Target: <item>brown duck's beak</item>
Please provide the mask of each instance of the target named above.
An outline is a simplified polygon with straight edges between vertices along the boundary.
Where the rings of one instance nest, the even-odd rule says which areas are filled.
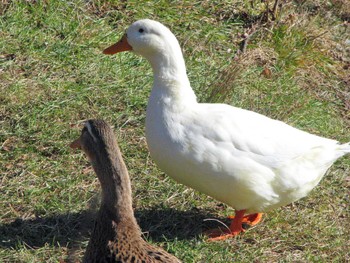
[[[126,35],[124,35],[120,40],[120,41],[113,45],[109,47],[104,50],[103,51],[104,54],[106,54],[110,55],[125,51],[129,51],[133,49],[132,48],[130,44],[128,43]]]
[[[73,149],[81,149],[80,136],[79,138],[75,140],[71,143],[70,144],[69,146]]]

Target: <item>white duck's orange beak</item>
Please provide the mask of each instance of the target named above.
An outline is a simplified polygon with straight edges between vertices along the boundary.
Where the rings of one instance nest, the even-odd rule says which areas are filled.
[[[73,149],[81,149],[80,136],[79,138],[75,140],[71,143],[70,144],[69,146]]]
[[[130,44],[128,43],[126,35],[124,35],[117,43],[109,47],[104,50],[103,51],[104,54],[106,54],[110,55],[115,54],[121,52],[128,51],[132,50],[132,48]]]

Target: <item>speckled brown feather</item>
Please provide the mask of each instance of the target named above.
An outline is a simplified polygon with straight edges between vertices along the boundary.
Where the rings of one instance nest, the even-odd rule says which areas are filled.
[[[136,263],[161,262],[182,262],[161,248],[153,246],[142,239],[141,232],[133,213],[130,181],[127,169],[124,163],[112,129],[107,123],[101,120],[88,120],[80,137],[73,143],[75,148],[80,148],[85,152],[93,166],[102,187],[102,197],[101,206],[98,212],[94,228],[87,248],[84,257],[83,262],[132,262]]]

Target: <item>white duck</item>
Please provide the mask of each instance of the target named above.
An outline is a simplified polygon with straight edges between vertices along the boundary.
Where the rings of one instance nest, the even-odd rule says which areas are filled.
[[[150,154],[158,166],[175,180],[210,196],[234,208],[237,211],[228,231],[213,234],[215,240],[228,238],[243,231],[242,222],[254,224],[260,221],[261,213],[291,203],[305,196],[317,185],[328,169],[338,158],[350,152],[350,144],[340,144],[336,141],[310,134],[292,127],[280,121],[274,120],[254,112],[222,104],[214,104],[198,103],[189,82],[181,49],[176,38],[167,27],[156,21],[146,19],[133,22],[119,42],[104,50],[105,55],[129,50],[146,58],[151,64],[154,74],[154,83],[147,107],[146,120],[146,136]]]

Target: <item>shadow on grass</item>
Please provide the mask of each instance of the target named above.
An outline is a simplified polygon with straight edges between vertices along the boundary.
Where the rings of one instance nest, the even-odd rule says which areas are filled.
[[[8,224],[0,224],[0,247],[3,248],[15,249],[20,245],[24,244],[27,248],[36,249],[42,247],[48,244],[55,246],[72,248],[81,243],[88,240],[93,226],[96,213],[92,211],[83,211],[79,213],[70,213],[42,218],[28,219],[18,219]],[[211,214],[199,210],[195,208],[188,211],[179,211],[169,208],[160,208],[156,207],[148,210],[139,210],[134,213],[146,238],[156,241],[175,240],[173,239],[183,240],[190,239],[201,234],[203,225],[207,228],[210,223],[203,222],[204,219],[213,218]]]

